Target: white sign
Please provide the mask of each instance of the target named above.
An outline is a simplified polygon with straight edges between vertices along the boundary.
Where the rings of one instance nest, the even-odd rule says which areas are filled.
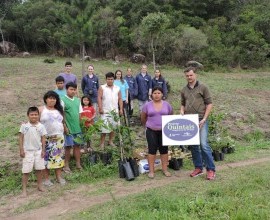
[[[163,146],[172,145],[199,145],[200,143],[199,128],[199,119],[198,114],[189,114],[187,115],[170,115],[162,116],[162,142]]]

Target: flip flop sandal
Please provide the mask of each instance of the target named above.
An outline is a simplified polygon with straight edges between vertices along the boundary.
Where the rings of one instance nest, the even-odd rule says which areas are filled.
[[[71,168],[63,168],[63,170],[64,172],[70,174],[68,173],[72,173],[70,169]]]
[[[46,180],[43,182],[43,186],[44,185],[49,187],[55,185],[50,181],[52,180]]]
[[[113,143],[108,143],[109,146],[114,147],[118,147]]]
[[[172,176],[170,172],[167,171],[163,171],[163,174],[167,177],[171,177]]]
[[[77,170],[81,171],[82,170],[83,170],[82,166],[78,166],[77,168],[76,166]]]
[[[154,177],[154,173],[148,173],[148,177],[151,179],[155,178]]]
[[[84,149],[80,149],[80,153],[84,154],[85,152],[86,154],[86,150]]]
[[[94,148],[91,147],[87,148],[87,152],[89,152],[89,153],[93,151],[93,149]]]

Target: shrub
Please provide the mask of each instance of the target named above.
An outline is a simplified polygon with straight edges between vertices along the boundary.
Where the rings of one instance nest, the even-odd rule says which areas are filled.
[[[46,60],[45,58],[43,62],[46,63],[55,63],[55,62],[54,58],[46,58]]]

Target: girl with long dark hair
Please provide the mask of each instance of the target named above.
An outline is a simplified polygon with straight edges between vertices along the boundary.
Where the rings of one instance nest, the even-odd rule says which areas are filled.
[[[51,169],[55,170],[56,181],[62,185],[63,185],[67,182],[61,176],[62,169],[64,166],[64,127],[63,122],[64,124],[63,108],[61,104],[60,99],[57,93],[53,91],[49,91],[43,96],[44,106],[39,107],[40,115],[40,121],[45,127],[47,132],[45,150],[45,158],[44,156],[45,164],[45,170],[44,174],[45,180],[43,184],[47,186],[52,186],[53,182],[49,178],[49,173]]]

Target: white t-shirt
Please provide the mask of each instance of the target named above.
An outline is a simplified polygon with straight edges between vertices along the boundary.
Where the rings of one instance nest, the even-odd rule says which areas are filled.
[[[108,113],[112,111],[113,110],[117,112],[118,112],[118,96],[120,89],[118,86],[114,85],[111,87],[107,86],[107,84],[101,86],[103,91],[102,101],[102,105],[104,113]]]
[[[62,121],[63,121],[63,117],[59,111],[55,109],[56,110],[50,110],[45,107],[47,106],[44,106],[41,112],[40,121],[45,127],[47,132],[48,137],[49,136],[56,135],[61,135],[64,133],[64,129]]]
[[[23,144],[24,150],[32,151],[35,150],[39,150],[42,148],[41,137],[47,135],[47,132],[44,125],[39,122],[38,123],[34,125],[29,122],[28,122],[21,125],[19,132],[23,134],[24,136],[23,140]]]

